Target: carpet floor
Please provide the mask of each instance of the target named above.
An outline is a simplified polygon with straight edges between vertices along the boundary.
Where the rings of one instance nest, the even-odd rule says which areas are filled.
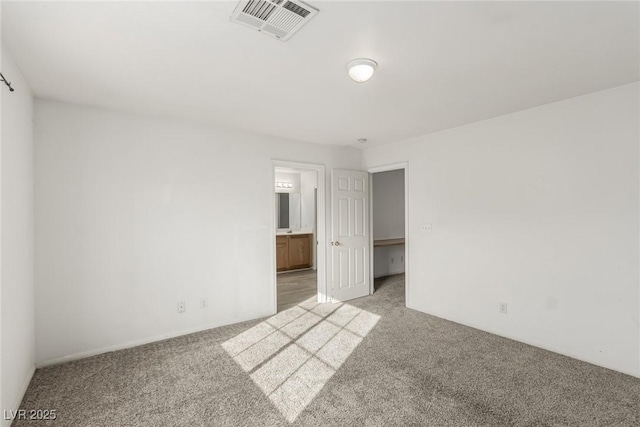
[[[404,276],[398,275],[378,281],[375,295],[341,304],[316,304],[311,300],[267,319],[241,323],[37,370],[22,402],[22,410],[56,409],[56,421],[15,421],[13,426],[291,426],[640,426],[640,383],[639,379],[404,308]]]

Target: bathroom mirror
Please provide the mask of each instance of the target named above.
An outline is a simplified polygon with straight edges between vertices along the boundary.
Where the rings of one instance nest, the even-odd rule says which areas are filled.
[[[301,229],[301,202],[300,193],[276,193],[276,203],[275,210],[276,208],[277,228],[280,229]]]

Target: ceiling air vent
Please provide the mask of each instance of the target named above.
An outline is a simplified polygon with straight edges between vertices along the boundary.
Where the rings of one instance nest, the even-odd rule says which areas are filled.
[[[292,37],[297,31],[318,13],[318,10],[298,0],[241,0],[234,11],[231,17],[231,21],[249,27],[276,38],[285,41]]]

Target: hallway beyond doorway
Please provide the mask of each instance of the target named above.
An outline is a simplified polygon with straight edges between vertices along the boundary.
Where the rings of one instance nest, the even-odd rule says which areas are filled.
[[[317,274],[316,270],[308,269],[308,270],[280,273],[277,276],[277,313],[297,305],[302,302],[317,294]]]

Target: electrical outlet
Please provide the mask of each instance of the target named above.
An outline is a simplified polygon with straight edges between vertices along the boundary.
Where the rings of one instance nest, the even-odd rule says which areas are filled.
[[[185,301],[179,301],[177,304],[177,312],[180,313],[185,313],[186,311],[186,305]]]
[[[507,314],[507,303],[503,302],[500,302],[499,305],[499,312],[503,314]]]
[[[200,301],[200,308],[202,309],[206,309],[208,306],[208,302],[207,298],[201,298]]]

